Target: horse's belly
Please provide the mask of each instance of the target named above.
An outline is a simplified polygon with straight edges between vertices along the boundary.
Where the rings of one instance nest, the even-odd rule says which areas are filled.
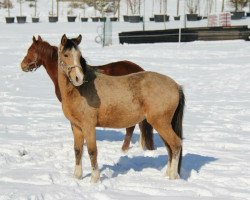
[[[133,126],[144,119],[145,118],[142,112],[139,111],[141,110],[135,110],[127,109],[126,111],[118,109],[119,108],[112,108],[114,109],[109,109],[102,113],[98,115],[98,126],[102,127],[117,128],[125,128]]]

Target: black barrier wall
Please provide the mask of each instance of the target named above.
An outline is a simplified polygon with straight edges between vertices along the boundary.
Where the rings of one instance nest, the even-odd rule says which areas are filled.
[[[247,26],[234,26],[230,27],[209,27],[187,28],[181,28],[181,42],[190,42],[198,40],[210,41],[215,40],[232,40],[236,39],[249,40],[250,35],[250,31]],[[125,32],[119,33],[119,39],[121,44],[127,43],[130,44],[148,43],[171,42],[179,42],[179,29],[170,29],[168,30],[159,30],[141,31]]]

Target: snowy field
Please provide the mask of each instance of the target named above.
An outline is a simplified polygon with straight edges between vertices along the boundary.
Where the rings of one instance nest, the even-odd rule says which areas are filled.
[[[62,23],[54,24],[43,23],[38,25],[31,24],[19,25],[10,25],[0,24],[0,174],[0,200],[41,200],[72,199],[115,200],[134,199],[138,200],[155,199],[224,199],[250,199],[250,173],[249,169],[250,157],[250,77],[250,42],[240,41],[198,42],[178,44],[173,43],[130,45],[119,45],[116,38],[113,46],[103,48],[94,42],[97,24],[91,23],[87,25]],[[90,184],[90,177],[91,169],[88,154],[84,151],[83,162],[83,180],[77,180],[73,178],[74,163],[73,138],[69,124],[63,115],[60,104],[55,97],[53,86],[43,67],[32,73],[23,73],[20,68],[20,63],[32,41],[32,36],[40,34],[43,38],[54,45],[58,45],[63,32],[71,36],[77,36],[80,32],[84,37],[81,49],[84,56],[90,64],[97,65],[119,60],[130,60],[140,65],[145,69],[162,73],[170,76],[184,86],[186,97],[186,107],[184,121],[184,145],[183,163],[181,175],[182,179],[171,181],[163,175],[166,170],[167,152],[157,133],[154,137],[156,150],[152,151],[143,151],[138,144],[139,130],[137,126],[129,151],[125,154],[121,150],[125,130],[97,129],[98,160],[101,173],[101,182],[97,184]],[[120,29],[127,30],[127,24],[117,23],[114,28],[114,34]],[[141,25],[128,25],[134,28]]]

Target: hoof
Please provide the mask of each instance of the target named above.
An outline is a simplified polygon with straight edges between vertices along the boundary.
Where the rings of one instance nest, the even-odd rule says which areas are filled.
[[[166,176],[168,176],[169,178],[171,171],[170,167],[170,163],[169,161],[167,165],[167,169],[165,175]]]
[[[82,177],[82,169],[80,165],[76,165],[75,167],[74,176],[76,179],[81,179]]]
[[[168,176],[169,178],[170,174],[170,169],[168,168],[165,174],[165,176]]]
[[[96,170],[92,172],[91,179],[91,183],[95,183],[99,182],[100,178],[100,174],[99,170]]]
[[[123,144],[122,149],[121,148],[122,152],[127,153],[129,149],[129,145],[125,144]]]
[[[180,179],[180,177],[178,173],[176,174],[170,174],[169,177],[170,180]]]
[[[74,178],[76,179],[80,179],[78,180],[82,179],[82,175],[80,175],[74,174]]]
[[[121,149],[123,153],[127,153],[128,152],[128,148],[123,148]]]

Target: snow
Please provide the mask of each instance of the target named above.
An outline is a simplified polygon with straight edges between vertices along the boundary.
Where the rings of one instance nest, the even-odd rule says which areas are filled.
[[[250,85],[249,42],[237,40],[231,41],[176,43],[143,44],[137,45],[119,45],[117,33],[121,31],[141,29],[141,24],[115,23],[113,27],[114,42],[112,46],[103,48],[93,41],[97,35],[96,30],[100,23],[69,23],[61,22],[54,24],[50,24],[45,22],[36,24],[29,23],[22,25],[0,23],[0,78],[1,82],[0,87],[0,200],[19,200],[92,199],[100,200],[127,199],[171,199],[200,199],[204,200],[211,199],[250,199],[250,173],[248,169],[250,161],[250,122]],[[184,119],[183,164],[181,172],[182,179],[173,181],[164,176],[167,160],[167,152],[159,136],[155,133],[154,138],[156,150],[152,151],[143,151],[138,143],[139,135],[139,130],[137,126],[133,137],[131,147],[127,153],[122,153],[121,148],[125,133],[124,129],[97,128],[98,162],[101,173],[101,181],[96,184],[90,184],[91,167],[85,145],[83,159],[83,179],[77,180],[73,177],[74,163],[73,137],[69,123],[62,113],[61,106],[56,98],[52,83],[43,67],[32,73],[21,72],[20,63],[32,41],[32,36],[40,35],[51,44],[58,45],[61,37],[65,33],[71,37],[83,34],[83,41],[81,47],[83,55],[91,65],[96,65],[121,60],[130,60],[140,65],[146,70],[156,71],[170,76],[183,86],[186,94],[186,106]],[[163,24],[148,23],[146,25],[147,29],[157,29],[164,28]],[[205,25],[207,21],[188,23],[189,26]],[[246,19],[232,23],[250,25],[250,20]],[[166,27],[177,27],[180,23],[172,21]]]

